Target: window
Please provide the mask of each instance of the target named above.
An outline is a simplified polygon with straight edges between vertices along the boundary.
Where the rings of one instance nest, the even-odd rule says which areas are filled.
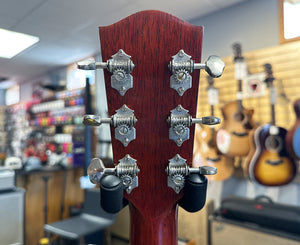
[[[292,41],[300,40],[300,24],[299,26],[300,20],[300,0],[280,0],[278,1],[279,5],[279,25],[280,43],[284,43]]]

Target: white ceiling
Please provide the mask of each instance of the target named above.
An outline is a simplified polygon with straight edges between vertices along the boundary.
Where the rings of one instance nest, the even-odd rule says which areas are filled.
[[[30,81],[40,76],[61,66],[66,65],[100,52],[98,32],[97,27],[111,24],[129,15],[141,10],[152,9],[161,10],[172,14],[178,17],[188,21],[221,9],[245,0],[150,0],[146,1],[140,0],[0,0],[0,28],[3,28],[40,37],[40,42],[11,59],[4,59],[0,58],[0,77],[8,77],[9,80],[14,80],[18,82]]]

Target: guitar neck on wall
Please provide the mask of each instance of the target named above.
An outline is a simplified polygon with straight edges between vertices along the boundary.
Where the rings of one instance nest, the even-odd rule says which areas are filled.
[[[219,123],[219,119],[211,117],[195,118],[196,110],[200,69],[205,69],[210,75],[217,77],[221,75],[225,65],[217,56],[210,56],[205,64],[200,63],[202,42],[202,27],[192,25],[173,16],[159,11],[142,11],[128,17],[112,25],[99,28],[102,58],[107,62],[85,63],[78,64],[80,68],[87,69],[105,68],[104,74],[110,118],[103,118],[93,115],[85,115],[84,124],[98,126],[102,123],[111,123],[112,146],[115,168],[105,168],[99,158],[92,159],[89,169],[89,175],[91,180],[96,183],[100,182],[101,194],[101,203],[104,210],[116,213],[127,203],[129,204],[131,225],[130,230],[130,245],[177,245],[177,204],[189,211],[196,211],[201,209],[205,203],[207,180],[205,175],[215,174],[217,169],[207,166],[203,166],[196,168],[191,167],[193,151],[194,131],[194,123],[214,124]]]
[[[286,148],[285,141],[287,130],[276,125],[275,109],[276,99],[276,91],[273,85],[275,78],[274,78],[271,64],[266,64],[264,65],[267,76],[266,82],[270,90],[270,99],[271,123],[260,127],[255,131],[254,140],[256,150],[250,162],[249,169],[249,174],[251,179],[254,180],[263,185],[270,186],[278,186],[290,183],[296,175],[297,171],[297,164],[294,158],[290,157]]]
[[[252,117],[254,110],[245,109],[242,102],[243,97],[242,92],[242,79],[246,76],[247,72],[247,67],[241,52],[241,46],[238,42],[233,45],[234,56],[235,72],[235,77],[238,83],[237,100],[226,104],[222,108],[222,113],[224,118],[224,122],[220,130],[218,130],[217,137],[217,146],[220,152],[225,155],[230,157],[239,156],[244,156],[248,154],[250,148],[249,133],[250,130],[255,127]]]

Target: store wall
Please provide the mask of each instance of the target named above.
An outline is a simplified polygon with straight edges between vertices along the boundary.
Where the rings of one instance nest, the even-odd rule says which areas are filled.
[[[235,42],[239,41],[242,45],[243,51],[250,51],[267,47],[279,45],[278,9],[278,0],[248,0],[248,1],[240,3],[213,13],[207,16],[196,19],[190,21],[192,24],[204,26],[204,33],[202,51],[203,49],[202,58],[204,61],[209,55],[214,54],[218,55],[222,57],[232,55],[232,50],[231,45]]]
[[[233,6],[220,11],[215,12],[209,15],[190,21],[192,24],[204,26],[203,48],[202,59],[205,60],[210,54],[216,54],[222,57],[232,56],[232,44],[235,42],[241,42],[243,53],[275,46],[279,45],[278,7],[278,0],[250,0],[245,2],[237,4]],[[266,195],[272,198],[274,201],[291,205],[300,205],[300,185],[297,181],[282,187],[268,187],[257,184],[243,178],[233,176],[229,179],[225,181],[210,181],[208,185],[208,198],[215,200],[215,206],[218,207],[222,199],[232,195],[236,195],[251,198],[261,195]]]

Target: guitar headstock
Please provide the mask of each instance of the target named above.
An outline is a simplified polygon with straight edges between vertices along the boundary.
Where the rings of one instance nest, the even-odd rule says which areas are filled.
[[[235,62],[242,61],[244,60],[244,57],[242,55],[242,48],[240,43],[234,43],[232,46],[233,49],[234,59]]]
[[[207,78],[208,85],[207,89],[215,89],[214,82],[215,82],[213,78],[210,76],[205,77]]]
[[[199,80],[199,69],[205,69],[210,75],[217,77],[221,75],[225,65],[217,56],[211,56],[204,64],[200,63],[202,44],[202,27],[194,26],[171,15],[158,11],[143,11],[132,15],[112,25],[99,28],[102,58],[107,62],[82,63],[78,66],[84,69],[107,68],[104,72],[109,114],[110,118],[102,118],[92,115],[85,115],[84,120],[85,124],[98,126],[102,123],[111,123],[113,158],[116,167],[111,169],[105,168],[99,159],[93,159],[89,168],[89,174],[92,181],[101,183],[104,193],[108,193],[107,187],[111,187],[113,197],[120,201],[124,189],[124,198],[129,202],[131,213],[131,244],[173,244],[177,243],[176,230],[176,208],[178,201],[187,209],[193,210],[196,206],[188,198],[183,201],[185,196],[189,197],[193,196],[186,187],[186,183],[196,181],[206,184],[204,174],[214,174],[217,170],[208,167],[190,168],[193,155],[194,129],[193,123],[218,124],[220,119],[211,117],[195,118]],[[197,198],[205,201],[206,188],[201,188],[202,194]],[[199,176],[192,180],[188,179],[192,172]],[[110,174],[118,177],[120,181],[115,178],[107,179]],[[110,206],[114,206],[111,202],[107,202],[109,212]],[[118,187],[121,182],[123,189]]]
[[[274,83],[275,78],[273,74],[273,72],[272,65],[270,63],[266,63],[265,65],[264,63],[264,68],[266,73],[266,77],[265,81],[268,87],[272,87],[273,85],[273,81]]]

